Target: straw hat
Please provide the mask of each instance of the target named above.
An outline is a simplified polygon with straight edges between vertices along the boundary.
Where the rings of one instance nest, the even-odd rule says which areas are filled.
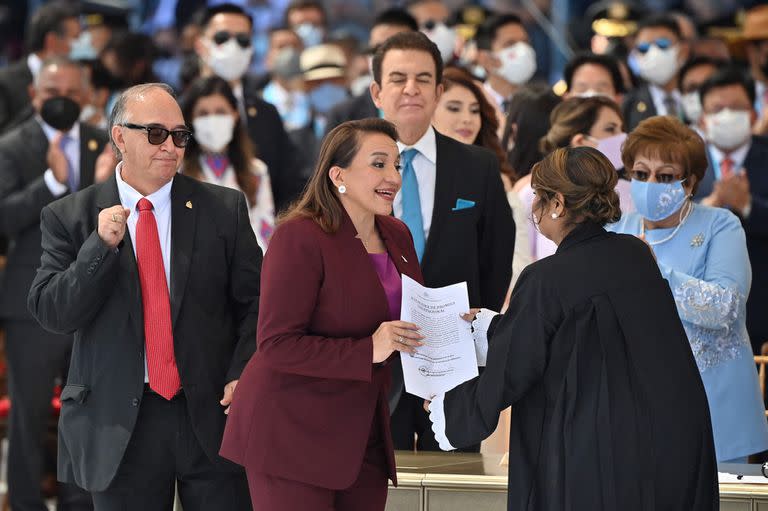
[[[344,77],[346,74],[346,58],[343,52],[338,46],[331,44],[323,44],[307,48],[302,53],[300,59],[300,66],[303,74],[303,78],[308,81],[335,78]]]

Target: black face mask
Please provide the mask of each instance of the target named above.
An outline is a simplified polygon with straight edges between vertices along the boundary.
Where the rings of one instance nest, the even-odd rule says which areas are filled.
[[[69,98],[64,96],[59,96],[50,98],[43,102],[40,114],[43,120],[49,125],[55,129],[64,132],[69,131],[80,116],[80,107],[76,102]]]

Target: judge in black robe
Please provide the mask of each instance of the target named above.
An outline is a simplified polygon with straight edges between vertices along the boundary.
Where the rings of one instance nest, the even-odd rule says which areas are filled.
[[[489,342],[486,370],[479,376],[432,400],[430,407],[436,437],[444,450],[478,443],[494,431],[501,411],[512,405],[509,460],[509,510],[711,510],[719,508],[716,464],[709,411],[704,388],[668,285],[662,277],[648,247],[636,237],[605,232],[600,221],[583,220],[561,239],[556,254],[530,265],[522,273],[513,292],[508,311],[482,326],[479,318],[494,314],[482,309],[476,320],[476,339],[487,329]],[[568,216],[566,198],[561,218]]]

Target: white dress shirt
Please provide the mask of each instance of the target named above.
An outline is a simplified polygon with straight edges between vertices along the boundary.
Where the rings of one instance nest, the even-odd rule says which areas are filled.
[[[34,53],[30,53],[27,58],[27,64],[33,77],[33,80],[36,80],[39,73],[42,67],[43,62],[41,58]]]
[[[436,137],[434,129],[430,126],[422,137],[412,146],[407,146],[398,141],[397,143],[398,149],[401,154],[404,150],[413,148],[419,151],[412,162],[418,184],[425,242],[427,240],[430,232],[434,203],[436,176]],[[402,201],[402,195],[399,191],[393,202],[393,210],[396,217],[402,219],[403,212]]]
[[[165,274],[170,298],[171,242],[171,199],[170,195],[173,179],[168,183],[153,193],[145,197],[123,180],[121,174],[123,162],[119,162],[116,168],[115,173],[120,201],[123,207],[131,211],[127,220],[127,226],[134,252],[136,257],[136,229],[139,213],[137,205],[141,198],[145,198],[153,204],[153,212],[156,221]],[[146,361],[146,348],[145,351],[144,361],[145,373],[145,383],[149,383]]]
[[[748,142],[745,144],[728,153],[727,155],[733,163],[732,168],[735,175],[743,169],[744,162],[751,146],[751,137]],[[710,155],[713,160],[712,165],[715,171],[715,177],[718,181],[723,177],[720,168],[721,162],[726,158],[726,153],[717,148],[713,143],[708,144],[710,151]]]
[[[678,116],[680,112],[668,112],[664,100],[668,94],[665,90],[658,86],[653,84],[649,84],[649,91],[651,95],[657,115],[669,115]],[[679,90],[675,89],[669,93],[675,101],[678,109],[680,109],[681,101],[681,95]]]
[[[72,140],[63,148],[64,152],[72,167],[72,171],[78,173],[77,183],[82,183],[79,167],[80,163],[80,136],[79,123],[76,122],[73,127],[66,135]],[[58,182],[55,177],[53,171],[49,168],[45,172],[43,177],[47,187],[54,197],[58,197],[65,194],[69,190],[68,185]],[[39,116],[35,116],[50,144],[58,131],[46,123]]]

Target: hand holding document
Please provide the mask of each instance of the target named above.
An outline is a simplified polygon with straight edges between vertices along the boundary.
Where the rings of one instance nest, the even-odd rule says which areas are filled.
[[[407,276],[403,274],[402,284],[401,320],[419,325],[424,345],[418,348],[415,354],[401,354],[403,372],[406,391],[414,395],[428,399],[435,395],[444,393],[458,385],[478,375],[477,361],[470,323],[459,317],[470,309],[466,282],[435,289],[431,289],[423,286]]]

